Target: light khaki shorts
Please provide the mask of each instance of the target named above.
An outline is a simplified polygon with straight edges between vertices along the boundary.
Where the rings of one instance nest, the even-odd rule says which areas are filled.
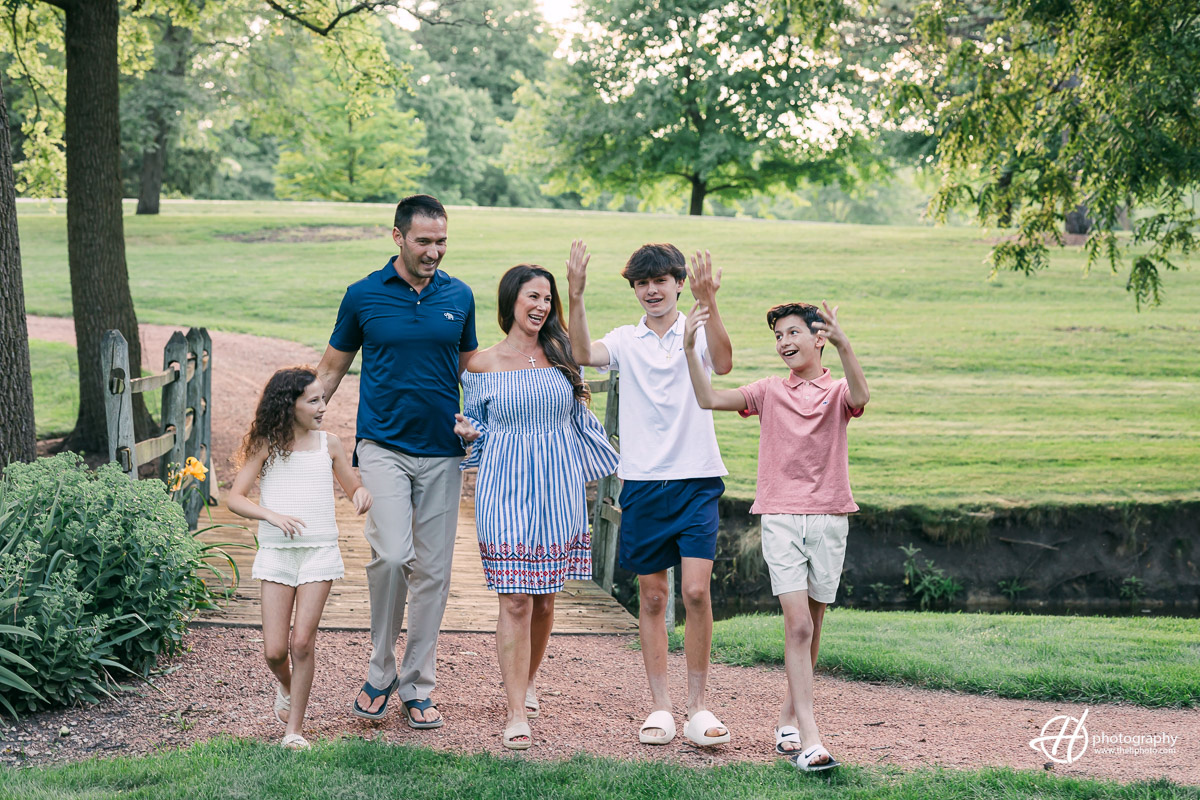
[[[834,602],[839,584],[845,555],[848,532],[848,517],[844,515],[803,514],[797,515],[776,515],[764,514],[761,518],[762,551],[769,569],[773,595],[778,595],[807,589],[810,599],[827,604]]]

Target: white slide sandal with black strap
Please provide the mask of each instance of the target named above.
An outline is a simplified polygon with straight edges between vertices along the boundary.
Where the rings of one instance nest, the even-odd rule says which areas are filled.
[[[823,745],[817,744],[797,754],[790,759],[798,770],[807,772],[827,770],[839,766],[839,762],[835,760]],[[822,756],[827,757],[827,761],[823,763],[813,763]]]
[[[775,729],[775,752],[780,755],[791,756],[797,753],[801,748],[802,742],[799,730],[793,726],[783,726]],[[784,748],[784,744],[794,744],[795,746],[789,749]]]

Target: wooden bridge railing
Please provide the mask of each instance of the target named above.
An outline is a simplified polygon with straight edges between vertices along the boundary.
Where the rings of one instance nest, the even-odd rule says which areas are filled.
[[[119,330],[107,330],[102,340],[101,355],[110,460],[115,461],[132,479],[137,479],[139,466],[160,458],[160,475],[165,481],[170,467],[181,468],[189,457],[194,457],[207,469],[211,469],[211,338],[205,328],[193,328],[185,335],[178,331],[173,333],[164,349],[163,371],[144,377],[130,377],[128,342]],[[162,388],[162,434],[139,442],[135,440],[132,409],[132,395]],[[195,526],[204,503],[216,498],[215,479],[211,478],[198,486],[199,492],[185,491],[180,497],[190,526]]]
[[[619,500],[621,480],[615,474],[599,479],[596,499],[592,514],[592,547],[594,580],[607,594],[613,593],[621,515]],[[619,450],[619,376],[617,370],[611,370],[605,379],[587,381],[593,395],[606,392],[606,401],[604,426],[613,447]],[[667,598],[666,620],[668,631],[674,627],[676,614],[675,581],[675,569],[667,570],[668,585],[672,588]]]

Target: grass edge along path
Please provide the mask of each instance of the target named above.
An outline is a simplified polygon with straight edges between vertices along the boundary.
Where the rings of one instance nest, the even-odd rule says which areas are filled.
[[[882,681],[926,688],[1019,699],[1097,703],[1125,702],[1149,708],[1200,708],[1200,620],[1188,618],[1134,618],[1012,615],[860,610],[833,607],[826,613],[818,669],[852,680]],[[713,661],[742,666],[783,664],[783,616],[757,613],[715,622],[712,644]],[[673,646],[682,647],[682,626],[672,636]]]
[[[557,762],[529,761],[519,757],[450,754],[420,747],[354,739],[318,742],[311,752],[293,753],[263,742],[220,738],[184,749],[146,756],[97,759],[66,765],[0,771],[0,795],[15,800],[61,800],[120,796],[124,798],[278,798],[316,800],[327,798],[393,796],[400,786],[419,787],[412,795],[430,799],[472,797],[482,800],[517,800],[521,798],[654,799],[814,798],[908,800],[948,798],[999,798],[1004,800],[1070,798],[1165,800],[1200,798],[1200,790],[1163,780],[1124,785],[1109,781],[1055,776],[1046,772],[992,768],[964,771],[927,768],[906,772],[898,768],[845,766],[828,773],[803,775],[783,760],[768,765],[739,764],[708,768],[580,756]]]

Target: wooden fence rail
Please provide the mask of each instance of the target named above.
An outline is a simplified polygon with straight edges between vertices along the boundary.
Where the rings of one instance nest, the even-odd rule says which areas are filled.
[[[191,328],[186,335],[178,331],[173,333],[164,349],[162,372],[143,377],[130,377],[128,343],[119,330],[107,330],[102,340],[101,358],[110,459],[132,478],[137,479],[140,466],[160,458],[159,476],[165,481],[170,467],[181,468],[189,457],[195,457],[206,469],[211,469],[211,338],[205,328]],[[135,440],[132,409],[132,395],[162,388],[162,434],[139,442]],[[185,491],[180,497],[190,526],[194,527],[205,502],[216,502],[215,478],[198,485],[199,492]]]
[[[599,479],[596,499],[592,514],[592,538],[593,576],[596,583],[608,594],[613,594],[621,516],[619,501],[621,480],[614,474]],[[611,370],[605,379],[586,381],[593,394],[606,392],[606,404],[604,426],[613,447],[619,450],[619,376],[617,370]],[[675,569],[667,570],[668,585],[672,588],[667,598],[666,621],[668,631],[674,628],[676,612]]]

